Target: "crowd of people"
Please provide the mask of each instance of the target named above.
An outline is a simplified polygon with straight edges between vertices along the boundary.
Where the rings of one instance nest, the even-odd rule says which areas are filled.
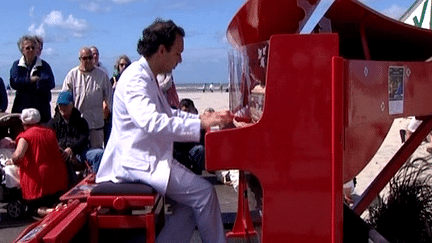
[[[66,76],[56,103],[55,114],[51,114],[51,91],[55,85],[54,75],[49,64],[40,58],[43,48],[43,41],[41,37],[25,35],[17,41],[22,57],[13,63],[10,73],[10,85],[16,92],[12,113],[21,113],[21,120],[25,130],[16,137],[13,143],[16,147],[7,165],[18,166],[22,193],[32,213],[40,212],[41,208],[53,207],[62,193],[77,183],[76,169],[83,166],[96,173],[96,183],[107,181],[118,182],[140,182],[150,185],[170,201],[173,213],[158,237],[158,242],[189,242],[196,226],[205,242],[226,242],[218,200],[213,185],[199,176],[204,168],[204,145],[203,134],[213,126],[223,127],[232,122],[233,116],[229,111],[209,111],[199,115],[192,100],[186,99],[180,101],[176,91],[172,71],[182,60],[184,30],[173,22],[156,19],[154,23],[144,29],[137,48],[141,58],[133,63],[125,54],[119,57],[115,65],[115,74],[110,80],[107,70],[99,61],[99,50],[94,46],[81,48],[78,55],[79,65],[71,69]],[[0,110],[4,112],[7,108],[7,97],[3,81],[0,90]]]
[[[105,120],[110,113],[112,100],[113,86],[110,82],[107,70],[100,64],[98,49],[94,46],[89,48],[84,47],[79,50],[79,65],[71,70],[66,77],[63,84],[63,91],[59,94],[53,117],[51,113],[51,91],[55,86],[54,74],[48,62],[40,58],[43,48],[43,39],[38,36],[23,35],[17,42],[21,57],[13,63],[10,72],[10,87],[16,91],[11,113],[21,113],[21,120],[25,130],[16,137],[14,143],[15,151],[5,165],[18,167],[22,196],[28,206],[28,214],[41,214],[39,209],[43,207],[52,207],[59,196],[78,182],[77,172],[87,168],[96,174],[103,154],[104,137]],[[7,95],[4,83],[0,78],[0,111],[6,112],[8,104]],[[117,69],[117,78],[122,73]]]

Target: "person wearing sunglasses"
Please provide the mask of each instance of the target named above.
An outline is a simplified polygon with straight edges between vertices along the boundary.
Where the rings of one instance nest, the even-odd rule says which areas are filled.
[[[26,108],[35,108],[40,111],[41,119],[41,123],[47,123],[51,118],[51,91],[55,86],[55,79],[50,65],[39,57],[41,53],[41,42],[42,38],[37,36],[31,36],[25,35],[19,39],[17,44],[22,56],[19,60],[15,61],[12,66],[10,72],[10,87],[16,90],[16,93],[12,109],[12,113],[21,113],[22,110]]]
[[[111,111],[112,87],[106,72],[101,69],[94,67],[92,51],[87,47],[82,47],[79,52],[79,65],[71,69],[64,79],[62,90],[64,91],[68,91],[72,94],[75,106],[81,113],[86,120],[90,130],[89,140],[90,138],[90,148],[104,148],[104,134],[103,130],[104,126],[104,122],[103,103],[108,104],[108,109]]]

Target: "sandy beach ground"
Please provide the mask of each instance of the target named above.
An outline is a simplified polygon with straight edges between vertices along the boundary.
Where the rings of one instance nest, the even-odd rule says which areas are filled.
[[[384,167],[402,145],[399,133],[399,129],[405,129],[411,119],[407,118],[400,118],[394,120],[393,124],[385,140],[375,155],[369,163],[357,176],[357,181],[358,183],[353,194],[361,195],[368,186]],[[188,98],[194,101],[195,105],[199,111],[201,115],[205,109],[211,107],[216,110],[229,109],[229,94],[225,92],[216,91],[218,92],[179,92],[179,99]],[[426,151],[427,144],[423,142],[414,154],[414,158],[419,157],[425,157],[429,155]],[[14,95],[9,93],[9,103],[7,112],[10,112],[13,103]],[[58,92],[54,92],[52,99],[52,111],[54,109],[58,95]]]
[[[210,107],[216,110],[216,111],[229,109],[229,93],[225,92],[221,92],[217,91],[219,92],[212,92],[214,93],[208,92],[203,93],[201,92],[185,92],[183,93],[181,92],[178,94],[180,99],[187,98],[191,99],[194,103],[200,114],[201,114],[205,111],[204,110]]]
[[[395,119],[390,130],[382,144],[375,155],[365,168],[357,175],[357,179],[358,183],[354,193],[360,196],[364,191],[391,159],[402,145],[402,144],[399,132],[400,129],[406,129],[406,128],[410,121],[410,118],[399,118]],[[413,158],[421,157],[425,157],[429,155],[426,151],[427,143],[423,142],[413,154]],[[387,192],[383,189],[383,193]]]
[[[196,108],[199,110],[200,114],[207,108],[211,107],[216,110],[221,110],[229,108],[228,102],[229,98],[229,93],[225,92],[216,91],[212,93],[210,92],[179,92],[178,94],[180,99],[188,98],[194,101]],[[15,96],[13,92],[8,93],[8,106],[6,112],[10,112],[12,108],[13,103]],[[52,102],[51,100],[52,115],[54,114],[54,110],[58,96],[58,91],[52,93]]]

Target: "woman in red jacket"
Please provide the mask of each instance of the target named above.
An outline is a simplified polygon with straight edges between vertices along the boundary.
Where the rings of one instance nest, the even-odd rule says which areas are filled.
[[[62,158],[59,148],[55,133],[52,129],[39,125],[40,119],[40,115],[39,110],[32,108],[22,110],[21,119],[25,130],[17,136],[16,140],[17,146],[12,158],[13,164],[19,165],[20,178],[20,182],[22,190],[23,199],[27,201],[30,213],[35,213],[40,207],[52,207],[58,200],[61,194],[66,191],[68,182],[66,165]]]

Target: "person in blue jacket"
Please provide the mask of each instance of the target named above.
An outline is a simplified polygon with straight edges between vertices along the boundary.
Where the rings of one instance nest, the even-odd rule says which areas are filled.
[[[25,35],[19,39],[18,44],[19,49],[22,54],[21,58],[13,63],[10,72],[10,84],[12,88],[16,90],[15,99],[12,108],[12,113],[21,113],[22,110],[26,108],[35,108],[40,111],[41,119],[41,123],[47,123],[51,118],[51,109],[50,105],[51,97],[51,91],[55,86],[54,76],[50,65],[45,61],[39,58],[42,50],[42,46],[41,39],[36,36],[31,36]]]

